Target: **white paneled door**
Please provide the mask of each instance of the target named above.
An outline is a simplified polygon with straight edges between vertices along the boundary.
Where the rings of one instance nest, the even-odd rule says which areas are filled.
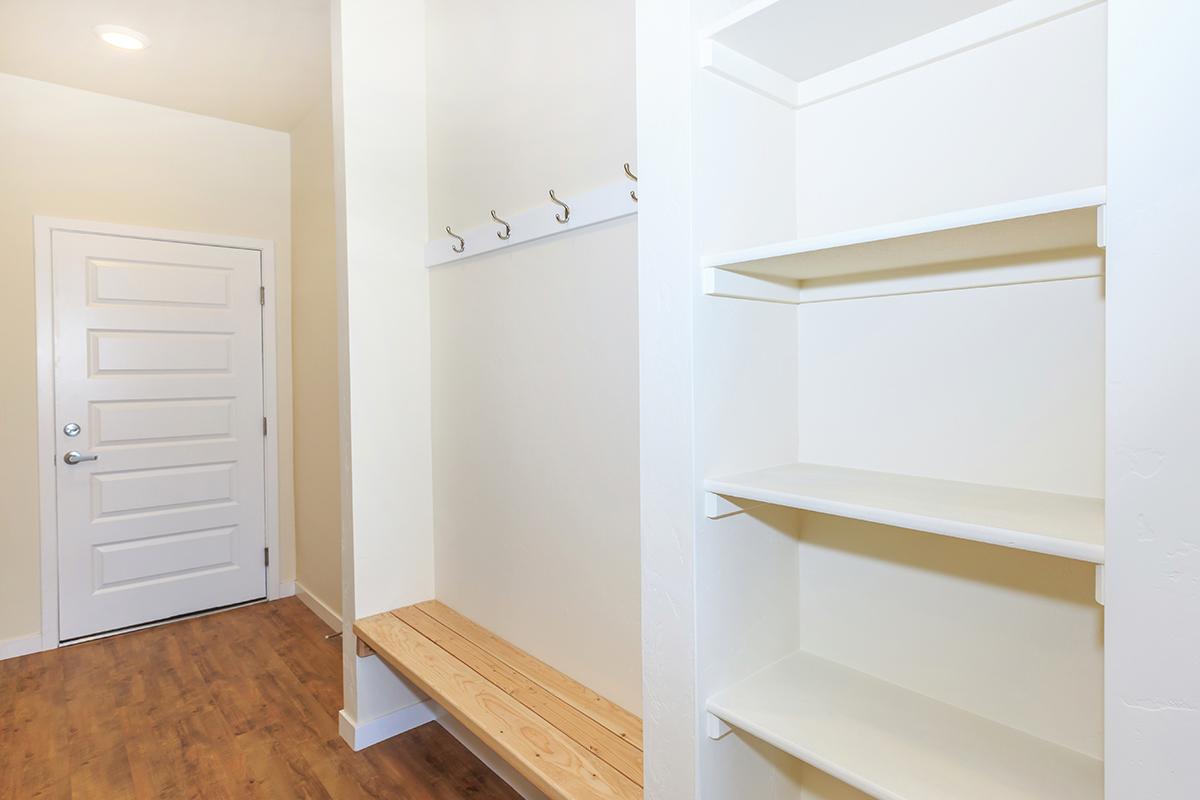
[[[255,250],[55,230],[52,240],[60,638],[65,640],[262,597],[266,595],[261,253]]]

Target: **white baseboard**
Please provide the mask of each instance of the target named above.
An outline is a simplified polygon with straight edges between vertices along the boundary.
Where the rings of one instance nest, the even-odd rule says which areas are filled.
[[[366,722],[357,722],[350,717],[343,708],[339,713],[339,732],[341,736],[354,751],[359,751],[377,743],[437,719],[437,708],[432,701],[426,700]]]
[[[546,795],[542,792],[512,766],[498,755],[462,724],[438,706],[437,721],[443,727],[497,775],[526,800],[547,800]]]
[[[42,651],[42,638],[40,634],[36,634],[28,636],[13,638],[0,641],[0,660],[14,658]]]
[[[293,581],[281,581],[278,585],[278,591],[276,599],[282,599],[288,597],[294,596],[296,592],[296,583]]]
[[[297,581],[295,585],[295,596],[317,616],[336,632],[341,632],[343,628],[342,617],[319,598],[313,594]]]

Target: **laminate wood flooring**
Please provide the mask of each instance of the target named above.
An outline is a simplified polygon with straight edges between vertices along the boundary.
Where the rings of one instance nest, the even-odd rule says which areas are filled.
[[[329,628],[293,597],[0,662],[0,799],[52,798],[66,800],[287,798],[388,798],[392,800],[519,800],[519,796],[440,726],[432,722],[355,754],[338,735],[338,712],[342,705],[340,641],[323,639]]]

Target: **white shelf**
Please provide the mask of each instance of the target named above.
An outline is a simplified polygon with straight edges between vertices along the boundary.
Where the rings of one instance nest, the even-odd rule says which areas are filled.
[[[863,0],[853,3],[831,3],[824,0],[756,0],[718,23],[701,37],[702,66],[716,74],[792,108],[800,108],[977,47],[1102,2],[1098,0],[934,0],[902,4],[884,0]]]
[[[706,479],[704,489],[713,494],[801,509],[1100,564],[1104,562],[1104,502],[1099,499],[810,464],[790,464],[737,475]]]
[[[1021,254],[1101,247],[1097,210],[1105,204],[1106,188],[1101,186],[829,234],[768,244],[747,249],[705,256],[701,266],[732,268],[747,274],[803,279],[888,271],[923,265],[960,262]]]
[[[1103,762],[806,653],[796,653],[708,699],[709,713],[881,800],[1103,800]]]
[[[1102,186],[818,236],[704,256],[705,292],[710,295],[798,303],[869,296],[1090,277],[1102,274],[1102,259],[1091,257],[1101,254],[1106,188]],[[1041,254],[1033,263],[1020,263],[1012,257],[1034,253]]]

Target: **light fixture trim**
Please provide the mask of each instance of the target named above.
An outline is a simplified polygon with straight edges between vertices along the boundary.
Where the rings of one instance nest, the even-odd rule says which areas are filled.
[[[111,46],[128,51],[137,51],[146,49],[150,45],[149,38],[140,32],[130,28],[122,26],[105,24],[96,26],[95,33],[100,39]]]

